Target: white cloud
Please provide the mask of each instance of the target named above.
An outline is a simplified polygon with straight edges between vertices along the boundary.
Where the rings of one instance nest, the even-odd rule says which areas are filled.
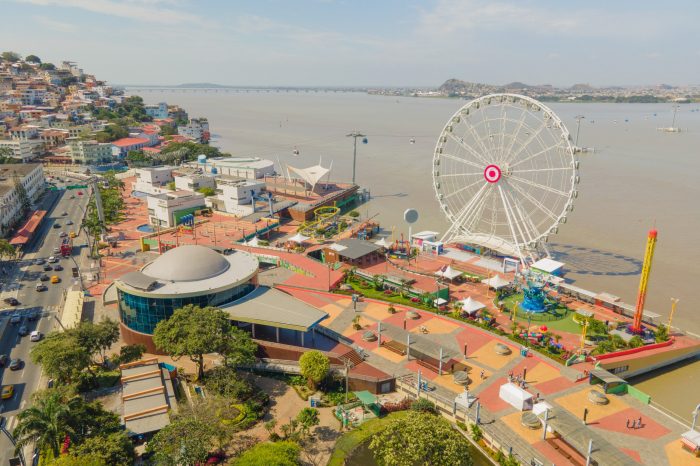
[[[24,3],[42,6],[52,6],[76,8],[95,13],[153,23],[170,24],[193,23],[206,23],[201,17],[184,11],[173,8],[169,5],[177,5],[182,2],[166,0],[50,0],[15,0]]]
[[[45,16],[33,16],[33,19],[39,24],[47,28],[58,32],[67,33],[71,33],[76,31],[77,27],[72,24],[60,21],[55,20]]]

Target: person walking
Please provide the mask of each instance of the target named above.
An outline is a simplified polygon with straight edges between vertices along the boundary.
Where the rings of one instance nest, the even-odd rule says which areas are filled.
[[[629,429],[630,427],[630,420],[631,419],[627,418],[626,423],[626,428]]]

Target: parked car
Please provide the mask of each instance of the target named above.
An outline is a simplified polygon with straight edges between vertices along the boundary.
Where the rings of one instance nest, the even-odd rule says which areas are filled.
[[[43,283],[39,282],[38,284],[37,282],[36,288],[35,288],[37,292],[47,291],[47,288]]]
[[[34,330],[36,331],[32,331],[30,335],[30,341],[33,342],[37,342],[41,340],[42,336],[42,334],[38,331]]]
[[[67,216],[68,215],[67,212],[64,211],[61,215],[63,216]]]
[[[50,256],[48,260],[49,263],[54,263],[58,262],[59,259],[55,256]]]
[[[33,309],[28,313],[27,317],[29,321],[34,321],[38,320],[41,315],[41,311],[38,309]]]
[[[70,234],[70,238],[74,238],[78,235],[73,231],[71,231]]]
[[[60,282],[60,278],[56,275],[53,275],[50,280],[52,284],[56,284]]]
[[[54,223],[53,226],[54,229],[57,229],[61,227],[62,226],[58,223]]]
[[[43,258],[39,258],[35,260],[35,264],[38,265],[42,265],[46,262],[45,261]]]
[[[3,300],[6,304],[8,304],[12,306],[16,306],[20,304],[20,303],[16,298],[12,297],[8,297]]]
[[[9,399],[13,397],[14,393],[14,385],[3,385],[1,391],[1,398],[4,399]]]
[[[22,365],[23,364],[21,359],[17,358],[13,358],[10,362],[9,367],[10,370],[15,371],[21,369]]]
[[[60,264],[56,264],[53,268],[54,271],[62,271],[63,269],[63,268]]]
[[[75,223],[71,220],[68,220],[66,223],[66,225],[70,225],[69,226],[74,224]]]
[[[11,316],[10,321],[10,323],[15,325],[20,323],[22,319],[22,315],[16,312]]]
[[[59,235],[59,237],[63,238],[67,236],[68,234],[64,231],[62,231]]]
[[[21,325],[17,333],[21,336],[25,336],[29,334],[29,331],[26,325]]]
[[[54,247],[53,249],[53,253],[56,254],[60,253],[60,248],[58,247]]]
[[[50,279],[48,275],[44,274],[40,276],[40,281],[45,282],[43,281],[48,281]]]
[[[46,271],[52,271],[53,269],[53,267],[51,265],[47,264],[43,266],[43,270]]]

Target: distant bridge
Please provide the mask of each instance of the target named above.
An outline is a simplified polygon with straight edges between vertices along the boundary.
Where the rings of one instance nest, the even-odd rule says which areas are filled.
[[[280,93],[284,92],[289,93],[336,93],[367,92],[366,88],[339,88],[317,87],[189,87],[167,86],[118,86],[126,91],[143,93],[146,92],[167,92],[200,93]]]

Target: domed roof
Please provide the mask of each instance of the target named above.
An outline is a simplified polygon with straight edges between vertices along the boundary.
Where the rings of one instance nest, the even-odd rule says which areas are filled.
[[[230,267],[230,263],[222,255],[207,247],[196,245],[184,245],[167,251],[142,270],[144,274],[157,279],[167,281],[195,281],[208,279],[226,272]]]

